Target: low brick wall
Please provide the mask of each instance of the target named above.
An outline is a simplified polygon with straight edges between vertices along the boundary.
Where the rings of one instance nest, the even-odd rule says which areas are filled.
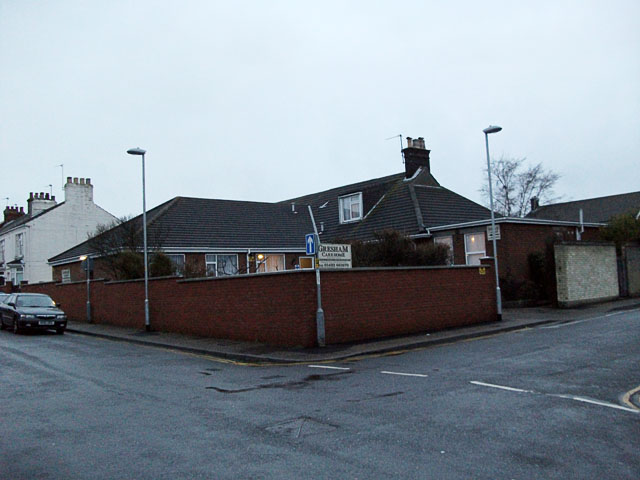
[[[600,243],[566,242],[554,245],[554,252],[556,268],[558,306],[563,307],[569,307],[617,298],[619,294],[616,253],[614,244]]]
[[[427,331],[491,321],[495,320],[496,310],[492,271],[486,267],[414,268],[366,269],[322,272],[322,294],[327,344],[333,344]],[[299,271],[189,280],[171,278],[151,279],[149,283],[151,329],[225,339],[256,342],[274,345],[311,347],[316,345],[316,279],[314,271]],[[144,282],[140,280],[123,282],[108,282],[97,280],[90,282],[93,322],[144,329]],[[82,321],[86,320],[86,282],[67,284],[48,283],[23,286],[22,291],[47,293],[59,302],[72,320]]]

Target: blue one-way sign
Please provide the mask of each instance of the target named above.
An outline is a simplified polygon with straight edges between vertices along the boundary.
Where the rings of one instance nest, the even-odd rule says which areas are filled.
[[[309,255],[315,255],[316,253],[316,235],[312,233],[313,234],[308,234],[305,236],[306,254]]]

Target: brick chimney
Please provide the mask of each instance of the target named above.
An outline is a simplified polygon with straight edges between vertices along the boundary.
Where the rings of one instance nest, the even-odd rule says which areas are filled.
[[[21,217],[21,216],[25,215],[24,208],[22,207],[13,207],[7,206],[4,211],[4,223],[14,220]]]
[[[531,210],[532,212],[538,209],[539,207],[539,199],[537,196],[533,196],[530,200],[531,206]]]
[[[93,203],[93,186],[90,178],[67,177],[67,180],[64,186],[65,196],[65,203],[74,204],[89,203]]]
[[[422,168],[430,173],[430,157],[429,159],[430,150],[427,150],[425,146],[425,141],[423,137],[420,137],[416,139],[412,139],[411,137],[407,137],[407,147],[402,150],[405,166],[405,178],[411,178],[419,168]]]
[[[56,205],[55,195],[50,196],[50,194],[41,192],[39,193],[35,193],[31,192],[28,201],[27,199],[28,208],[27,206],[29,216],[34,216]]]

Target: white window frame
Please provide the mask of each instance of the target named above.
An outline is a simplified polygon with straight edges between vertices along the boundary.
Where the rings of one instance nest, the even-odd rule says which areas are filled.
[[[298,262],[300,269],[315,269],[315,257],[309,256],[300,256]],[[308,260],[306,259],[310,260],[311,264],[311,267],[302,267],[302,261],[303,259]]]
[[[61,272],[61,283],[70,283],[71,281],[71,270],[69,269],[62,269]]]
[[[486,233],[483,231],[479,232],[475,232],[464,234],[465,253],[465,261],[466,265],[479,265],[480,263],[478,259],[478,263],[470,263],[470,258],[481,258],[486,256]],[[468,250],[468,243],[474,243],[478,248],[478,250]],[[478,237],[478,241],[473,241],[467,242],[467,238],[471,238],[474,237]],[[479,237],[481,237],[483,241],[479,241]],[[477,256],[482,255],[479,257]]]
[[[362,192],[358,192],[352,194],[341,196],[338,198],[339,216],[340,222],[341,224],[354,222],[359,221],[363,218],[363,207]],[[355,217],[351,216],[351,206],[355,203],[359,204],[359,216]],[[348,204],[349,218],[344,218],[344,207],[347,202]]]
[[[219,276],[228,276],[238,274],[239,269],[238,264],[238,254],[218,253],[212,254],[205,254],[205,275],[218,277]],[[219,275],[218,266],[218,256],[235,257],[236,261],[235,264],[236,272],[233,274],[229,274]],[[213,274],[209,274],[209,267],[211,264],[213,267]],[[213,260],[209,257],[215,257],[215,260]]]
[[[174,268],[173,270],[173,274],[176,275],[183,276],[184,274],[185,262],[185,254],[177,254],[165,253],[166,256],[170,259],[172,263]],[[178,257],[182,257],[182,264],[180,267],[179,263],[173,259]]]
[[[24,256],[24,232],[20,233],[15,234],[15,240],[16,258],[23,258]]]
[[[449,254],[448,261],[449,265],[454,265],[454,254],[453,250],[454,248],[453,239],[453,235],[447,235],[445,236],[439,236],[433,238],[434,244],[438,245],[439,244],[443,244],[449,247]]]
[[[256,259],[256,273],[264,273],[280,271],[286,271],[286,256],[283,254],[264,254],[264,258],[261,262]],[[282,262],[283,270],[267,270],[267,259],[270,257],[282,257]]]

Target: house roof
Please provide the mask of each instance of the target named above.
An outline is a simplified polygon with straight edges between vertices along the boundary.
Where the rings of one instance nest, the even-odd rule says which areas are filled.
[[[630,193],[607,196],[575,201],[565,202],[541,206],[527,215],[527,218],[531,218],[566,221],[580,221],[580,209],[583,209],[583,222],[602,223],[607,223],[612,216],[631,212],[636,216],[640,210],[640,192],[632,192]]]
[[[427,169],[423,169],[408,179],[401,173],[348,185],[288,200],[282,203],[310,204],[319,231],[324,227],[321,237],[326,240],[346,239],[370,240],[374,238],[374,233],[386,229],[394,229],[409,235],[421,233],[434,226],[487,219],[491,212],[486,208],[441,186]],[[362,192],[363,200],[363,219],[352,223],[339,224],[339,196]]]
[[[182,197],[176,197],[146,212],[148,239],[155,239],[159,248],[166,252],[213,251],[245,250],[249,248],[254,250],[305,251],[304,235],[313,231],[312,223],[306,208],[298,208],[293,213],[289,205],[259,202],[239,201]],[[49,263],[64,263],[70,260],[75,260],[82,255],[97,253],[91,242],[88,240],[49,259]],[[142,214],[125,223],[133,224],[136,231],[142,230]],[[114,228],[124,230],[125,226],[120,225]]]

